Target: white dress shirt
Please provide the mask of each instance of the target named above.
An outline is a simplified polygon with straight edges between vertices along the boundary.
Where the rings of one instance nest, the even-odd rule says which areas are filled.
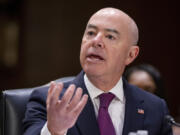
[[[123,86],[122,77],[117,83],[109,92],[113,93],[115,96],[115,97],[110,104],[108,110],[110,116],[114,127],[115,129],[116,135],[122,135],[122,132],[124,123],[125,105],[125,98],[123,88]],[[95,111],[96,117],[98,117],[98,112],[100,103],[99,98],[98,96],[104,92],[93,85],[89,80],[85,74],[84,78],[85,84],[88,91],[91,99],[93,103]]]
[[[115,97],[110,104],[108,110],[110,116],[115,129],[116,135],[122,135],[123,127],[124,123],[125,107],[125,98],[123,89],[123,85],[122,78],[120,78],[120,79],[117,83],[109,92],[113,93],[115,96]],[[100,104],[98,96],[104,92],[93,85],[89,80],[85,73],[84,77],[85,85],[88,91],[90,97],[93,103],[94,108],[95,110],[95,114],[97,118],[98,116],[99,104]],[[41,131],[41,135],[51,135],[47,127],[47,122],[42,129]]]

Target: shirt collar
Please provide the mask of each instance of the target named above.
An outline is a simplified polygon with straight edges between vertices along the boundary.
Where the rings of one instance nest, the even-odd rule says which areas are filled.
[[[91,99],[94,99],[96,98],[101,94],[105,92],[99,89],[91,83],[86,74],[85,73],[84,78],[85,84],[88,91]],[[110,90],[108,91],[114,94],[117,99],[124,103],[125,101],[123,86],[122,77],[120,79],[114,87]]]

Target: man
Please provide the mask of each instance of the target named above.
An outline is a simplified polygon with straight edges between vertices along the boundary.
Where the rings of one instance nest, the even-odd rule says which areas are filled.
[[[82,41],[80,56],[80,60],[83,71],[72,81],[63,84],[61,83],[56,84],[53,81],[50,86],[37,90],[32,94],[28,104],[24,122],[24,128],[25,130],[24,135],[37,135],[41,134],[43,135],[47,134],[56,135],[101,135],[128,135],[129,132],[135,132],[138,130],[147,130],[150,135],[171,135],[171,129],[164,119],[165,115],[168,113],[164,100],[143,91],[136,87],[129,85],[122,77],[125,67],[133,61],[137,56],[140,48],[137,46],[138,36],[138,28],[132,18],[120,10],[113,8],[104,8],[95,13],[90,19],[87,25]],[[110,98],[111,98],[106,107],[102,105]]]

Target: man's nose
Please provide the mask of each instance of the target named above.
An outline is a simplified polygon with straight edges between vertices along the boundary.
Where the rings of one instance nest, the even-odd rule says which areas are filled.
[[[94,40],[93,45],[95,47],[104,48],[103,35],[100,33],[95,36],[93,42]]]

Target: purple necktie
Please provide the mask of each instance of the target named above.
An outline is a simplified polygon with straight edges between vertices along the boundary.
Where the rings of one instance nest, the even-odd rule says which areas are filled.
[[[99,96],[100,102],[100,104],[98,116],[98,121],[100,132],[101,135],[116,135],[114,127],[112,121],[108,112],[108,108],[110,103],[113,99],[115,96],[111,93],[104,93]]]

